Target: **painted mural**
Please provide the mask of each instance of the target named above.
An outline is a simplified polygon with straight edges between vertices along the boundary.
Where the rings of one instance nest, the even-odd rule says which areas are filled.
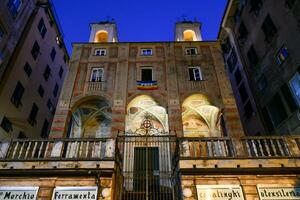
[[[72,114],[70,134],[69,138],[95,138],[106,137],[110,136],[111,130],[111,109],[105,101],[97,100],[91,100],[81,104]]]
[[[189,137],[208,137],[221,136],[221,128],[220,123],[221,113],[219,109],[211,104],[206,96],[200,94],[196,94],[190,96],[186,98],[182,105],[182,116],[183,128],[184,136]]]
[[[133,134],[139,129],[146,116],[151,120],[154,129],[155,129],[162,134],[166,133],[169,131],[168,126],[168,116],[165,108],[159,105],[152,97],[145,95],[140,95],[132,100],[128,105],[127,108],[126,123],[126,127],[125,129],[127,134]]]

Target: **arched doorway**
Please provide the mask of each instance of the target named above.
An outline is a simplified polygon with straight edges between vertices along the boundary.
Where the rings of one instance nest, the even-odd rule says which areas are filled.
[[[195,94],[186,98],[182,104],[182,113],[183,131],[185,137],[214,137],[221,136],[222,134],[220,123],[221,118],[221,114],[220,109],[212,105],[209,100],[205,95],[199,94]]]
[[[111,136],[111,123],[112,119],[111,114],[111,109],[107,102],[103,100],[95,99],[91,100],[85,101],[75,108],[72,114],[70,122],[70,128],[68,134],[70,138],[96,138],[107,137]]]

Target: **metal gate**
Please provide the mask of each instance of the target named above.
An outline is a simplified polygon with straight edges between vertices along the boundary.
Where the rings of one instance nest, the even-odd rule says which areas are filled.
[[[118,136],[118,149],[120,156],[121,163],[120,164],[121,169],[120,171],[122,178],[123,184],[120,189],[122,192],[120,199],[125,200],[171,200],[175,199],[179,187],[179,183],[176,179],[177,165],[177,159],[175,159],[177,154],[177,148],[176,137],[166,134],[162,135],[148,134],[151,133],[146,130],[144,135],[128,135]]]

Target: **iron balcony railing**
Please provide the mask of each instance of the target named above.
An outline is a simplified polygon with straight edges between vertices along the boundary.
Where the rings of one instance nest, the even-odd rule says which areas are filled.
[[[115,140],[110,138],[103,138],[101,139],[46,139],[30,140],[26,139],[24,140],[0,141],[0,160],[110,160],[114,159],[115,155]]]

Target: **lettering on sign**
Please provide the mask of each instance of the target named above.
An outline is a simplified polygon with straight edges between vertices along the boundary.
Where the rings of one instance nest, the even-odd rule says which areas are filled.
[[[197,185],[197,190],[198,200],[208,200],[206,199],[215,200],[244,200],[244,197],[242,189],[239,185]]]
[[[85,200],[96,200],[97,198],[97,187],[95,186],[93,187],[56,187],[53,192],[52,199],[53,200],[64,200],[69,199],[73,200],[75,199],[80,200],[78,199]]]
[[[257,189],[259,194],[260,200],[300,200],[300,187],[289,187],[274,185],[275,186],[270,185],[266,186],[261,185],[257,185]]]
[[[37,196],[38,188],[40,187],[0,187],[0,199],[3,200],[35,200]]]

